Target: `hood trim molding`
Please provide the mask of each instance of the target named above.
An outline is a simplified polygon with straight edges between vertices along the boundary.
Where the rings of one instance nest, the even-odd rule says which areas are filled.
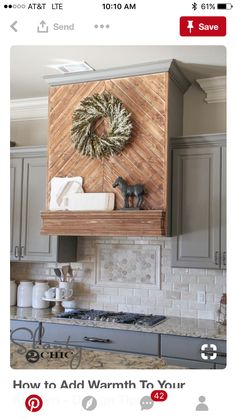
[[[147,236],[151,237],[156,236],[166,236],[166,212],[161,210],[118,210],[114,211],[49,211],[41,212],[41,217],[43,222],[43,226],[41,230],[41,234],[51,235],[74,236]]]
[[[169,60],[164,60],[156,62],[151,62],[132,65],[128,66],[105,69],[93,71],[77,72],[67,73],[63,74],[49,75],[43,77],[46,82],[51,86],[59,86],[69,84],[83,83],[85,82],[106,80],[127,77],[132,77],[136,76],[169,72],[171,78],[176,84],[183,93],[188,89],[191,83],[180,70],[177,63],[173,58]]]

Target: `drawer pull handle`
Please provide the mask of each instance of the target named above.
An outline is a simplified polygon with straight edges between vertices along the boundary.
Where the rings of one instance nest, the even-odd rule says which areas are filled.
[[[105,343],[111,343],[113,342],[109,339],[107,339],[92,337],[84,337],[83,339],[86,341],[90,342]]]
[[[18,258],[19,256],[19,246],[15,246],[15,250],[14,255],[15,253],[15,258]]]
[[[226,353],[221,352],[217,352],[217,357],[222,357],[226,358]]]
[[[212,354],[217,354],[217,357],[222,357],[226,358],[226,353],[217,351],[215,351],[209,348],[210,349],[201,350],[200,353],[203,354],[210,356],[214,355]]]

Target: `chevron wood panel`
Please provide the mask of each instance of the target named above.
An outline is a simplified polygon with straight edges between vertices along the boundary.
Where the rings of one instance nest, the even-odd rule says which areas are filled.
[[[167,170],[166,166],[167,144],[168,89],[168,73],[131,77],[101,81],[74,84],[50,88],[49,97],[49,127],[48,198],[50,193],[50,179],[55,176],[82,176],[84,180],[84,186],[85,192],[116,192],[116,209],[122,208],[123,200],[120,191],[112,188],[112,184],[117,176],[121,176],[131,183],[144,183],[147,191],[143,205],[144,209],[166,209]],[[105,91],[105,90],[118,97],[132,114],[133,130],[131,140],[121,154],[102,161],[90,159],[81,155],[75,150],[70,138],[71,125],[73,112],[85,97]],[[104,129],[104,124],[99,123],[97,131]]]
[[[143,76],[106,81],[107,90],[121,99],[124,104],[131,112],[134,126],[131,144],[123,150],[120,156],[115,156],[104,164],[104,183],[111,180],[114,172],[113,178],[120,174],[123,177],[130,183],[144,183],[148,193],[145,197],[143,209],[165,209],[165,198],[164,189],[166,186],[166,180],[165,157],[167,138],[166,119],[167,121],[167,101],[165,102],[158,95],[149,84],[149,78],[153,81],[153,76]],[[168,78],[164,75],[156,75],[159,79],[159,84],[165,84],[167,89]],[[117,195],[117,209],[123,204],[121,194],[118,190]]]
[[[105,82],[91,82],[65,86],[50,88],[49,97],[49,137],[48,160],[48,203],[50,196],[50,182],[53,177],[57,176],[61,177],[68,176],[82,176],[84,181],[84,187],[87,192],[91,192],[102,191],[103,185],[103,163],[98,160],[96,162],[81,155],[76,151],[70,139],[70,135],[72,120],[72,116],[75,109],[77,109],[81,101],[88,96],[105,91]]]

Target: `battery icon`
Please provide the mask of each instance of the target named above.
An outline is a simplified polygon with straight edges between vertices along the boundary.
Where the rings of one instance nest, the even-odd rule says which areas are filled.
[[[218,3],[217,5],[217,9],[224,10],[231,10],[233,7],[234,6],[230,3]]]

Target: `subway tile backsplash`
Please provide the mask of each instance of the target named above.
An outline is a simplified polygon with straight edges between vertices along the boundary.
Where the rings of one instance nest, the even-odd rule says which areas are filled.
[[[225,271],[204,269],[171,268],[171,238],[117,237],[101,237],[97,238],[87,237],[80,237],[78,247],[77,262],[71,264],[75,280],[74,287],[74,294],[79,301],[81,308],[88,308],[125,311],[158,314],[206,319],[216,319],[222,293],[226,291],[226,276]],[[55,279],[53,268],[57,265],[53,263],[30,263],[16,262],[11,264],[11,278],[18,282],[23,279],[36,280],[46,280],[53,284]],[[197,304],[197,291],[206,291],[206,304]]]

